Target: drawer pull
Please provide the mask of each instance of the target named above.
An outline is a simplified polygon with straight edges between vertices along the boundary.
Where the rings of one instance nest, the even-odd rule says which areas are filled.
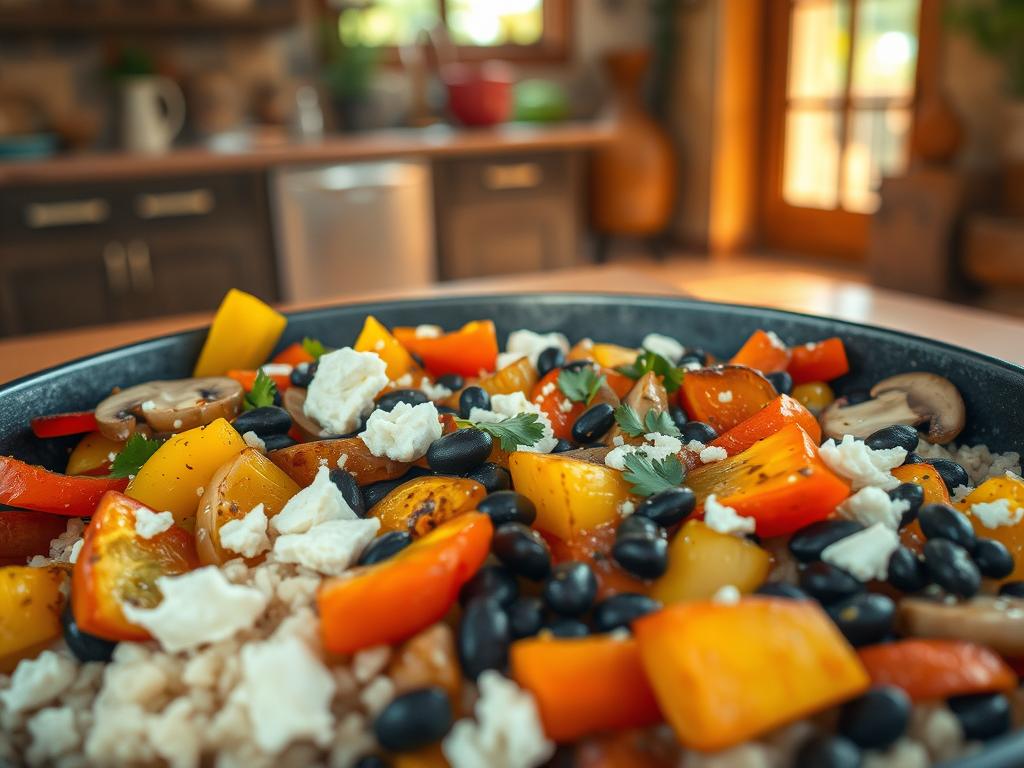
[[[152,293],[154,282],[149,246],[141,240],[130,241],[127,247],[127,257],[128,269],[133,289],[138,293]]]
[[[42,229],[66,226],[103,223],[109,216],[109,205],[106,200],[99,198],[65,201],[49,203],[34,203],[27,205],[25,213],[27,225],[33,229]]]
[[[102,254],[106,272],[107,283],[112,297],[122,297],[130,291],[128,262],[125,248],[120,242],[112,241],[105,246]]]
[[[529,189],[538,187],[542,180],[542,170],[539,164],[531,162],[510,164],[489,164],[484,167],[483,174],[485,187],[490,190],[497,191],[517,189]]]
[[[137,195],[135,199],[135,211],[140,218],[150,220],[155,219],[186,216],[203,216],[212,212],[215,205],[215,199],[213,193],[208,189],[198,189],[179,192],[159,193],[148,193]]]

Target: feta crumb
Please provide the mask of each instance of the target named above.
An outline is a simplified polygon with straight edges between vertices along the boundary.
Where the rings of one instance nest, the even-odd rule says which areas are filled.
[[[391,647],[386,644],[369,647],[355,653],[352,658],[352,672],[358,682],[365,684],[384,672],[391,657]]]
[[[381,713],[394,698],[396,694],[396,687],[393,681],[388,676],[380,675],[375,678],[360,691],[359,698],[360,702],[371,717],[375,717]]]
[[[674,364],[685,354],[685,347],[675,339],[671,337],[656,333],[652,333],[645,336],[641,343],[641,347],[645,350],[658,354]]]
[[[408,387],[412,385],[413,379],[411,373],[405,373],[392,383],[397,387],[401,388]]]
[[[491,397],[491,410],[477,408],[473,408],[470,414],[470,420],[479,423],[496,423],[523,413],[533,413],[537,415],[538,421],[543,426],[543,435],[539,441],[532,446],[519,446],[517,450],[540,453],[548,453],[552,451],[559,440],[554,435],[550,419],[547,414],[543,412],[537,404],[528,400],[522,392],[516,392],[507,395],[499,394]]]
[[[83,539],[80,539],[72,545],[69,555],[69,562],[73,564],[76,563],[82,548],[84,541]]]
[[[631,445],[623,445],[612,449],[605,457],[605,464],[610,467],[621,471],[625,469],[625,461],[627,456],[634,453],[639,453],[646,456],[653,461],[660,461],[682,450],[682,442],[676,438],[658,433],[648,433],[644,435],[645,443],[639,446]]]
[[[530,694],[496,671],[488,670],[481,674],[478,681],[479,696],[474,707],[474,719],[465,718],[457,721],[442,742],[442,751],[452,768],[478,768],[483,765],[492,768],[535,768],[545,763],[554,753],[555,745],[545,737],[535,701]]]
[[[887,578],[889,560],[894,551],[899,548],[900,540],[896,531],[879,522],[863,530],[838,540],[824,549],[821,556],[823,561],[848,572],[861,581],[883,580]]]
[[[850,435],[845,435],[839,445],[831,437],[821,445],[819,452],[822,459],[831,470],[850,480],[854,491],[869,486],[876,486],[884,490],[891,490],[900,484],[899,480],[891,474],[890,470],[901,465],[906,458],[907,452],[901,447],[878,450],[873,449]]]
[[[135,510],[135,532],[144,539],[148,540],[170,529],[174,524],[174,518],[172,513],[168,511],[156,513],[146,507],[140,507]]]
[[[625,438],[621,435],[617,435],[613,437],[613,446],[617,447],[625,444]]]
[[[443,330],[439,325],[426,324],[422,324],[415,327],[414,332],[414,336],[417,338],[438,338],[443,334]]]
[[[338,519],[320,523],[304,533],[280,535],[273,544],[273,556],[278,562],[295,563],[326,575],[339,576],[353,564],[365,548],[374,538],[380,526],[380,520],[372,517],[365,519]]]
[[[1016,507],[1011,511],[1009,499],[1005,498],[1000,498],[990,502],[981,502],[970,505],[970,516],[977,518],[980,523],[990,529],[1014,525],[1020,522],[1024,514],[1024,508]]]
[[[699,453],[699,457],[704,464],[712,463],[718,461],[728,458],[728,454],[725,448],[718,446],[709,446],[702,449]]]
[[[951,497],[951,501],[954,503],[960,503],[966,500],[966,499],[974,489],[972,486],[958,485],[953,490]]]
[[[118,452],[117,452],[112,451],[108,453],[107,458],[108,462],[113,463],[116,459]]]
[[[373,352],[357,352],[348,346],[321,356],[315,376],[309,386],[304,407],[305,414],[316,421],[323,429],[336,434],[346,434],[356,429],[362,418],[373,410],[375,395],[387,385],[386,363]]]
[[[71,752],[80,746],[81,739],[75,720],[75,712],[71,707],[62,706],[44,709],[40,711],[28,721],[27,728],[32,739],[32,746],[26,756],[30,765],[46,763]]]
[[[570,413],[573,409],[573,402],[566,398],[562,400],[559,404],[559,408],[560,412],[565,413]]]
[[[509,334],[506,345],[506,354],[515,354],[517,358],[527,357],[532,365],[536,367],[539,354],[548,348],[554,347],[560,349],[565,353],[569,353],[570,347],[567,337],[563,334],[556,333],[539,334],[526,329],[520,329]]]
[[[540,393],[545,397],[550,395],[556,390],[557,386],[554,381],[549,381],[541,388]]]
[[[183,425],[183,421],[180,419],[175,419],[173,423],[172,424],[172,428],[176,430],[177,430],[181,429]]]
[[[401,462],[412,462],[422,457],[433,442],[442,436],[442,428],[438,418],[438,411],[433,403],[423,403],[413,406],[405,402],[398,402],[391,411],[376,410],[370,415],[365,429],[358,437],[373,455]]]
[[[740,515],[735,509],[719,502],[714,493],[705,498],[704,507],[704,523],[710,528],[720,533],[741,535],[747,533],[754,533],[756,529],[756,522],[754,518]]]
[[[860,522],[867,527],[877,523],[882,523],[893,530],[897,530],[903,515],[910,507],[909,502],[902,499],[894,500],[884,491],[877,487],[867,486],[858,491],[840,504],[837,508],[837,512],[843,517]]]
[[[328,467],[320,467],[311,485],[301,490],[287,502],[281,511],[270,519],[270,528],[278,534],[305,533],[316,525],[332,520],[353,520],[358,518],[346,501],[340,490],[330,479]]]
[[[156,410],[157,406],[154,400],[147,400],[142,403],[140,407],[143,412],[146,413]]]
[[[617,509],[618,512],[621,517],[627,517],[634,514],[636,507],[635,503],[627,499],[619,503]]]
[[[261,366],[260,370],[268,376],[289,377],[293,370],[293,366],[285,363],[269,363]]]
[[[339,469],[344,469],[349,457],[347,453],[343,453],[339,455],[336,464]]]
[[[431,382],[424,378],[420,384],[420,390],[432,401],[436,401],[443,400],[453,394],[451,389],[443,385]]]
[[[718,393],[717,398],[720,403],[728,403],[732,402],[733,398],[733,394],[731,390],[725,390]]]
[[[17,713],[35,709],[55,699],[63,693],[75,680],[75,663],[70,659],[51,650],[44,650],[38,657],[21,661],[14,670],[9,687],[0,691],[0,698],[8,713]]]
[[[685,446],[687,450],[700,454],[699,453],[706,448],[705,444],[695,439],[691,439]]]
[[[267,451],[265,442],[253,431],[251,430],[246,432],[242,436],[243,440],[248,446],[256,449],[265,454]]]
[[[784,350],[788,349],[786,345],[774,331],[767,331],[766,334],[771,345],[778,349]]]
[[[496,359],[496,370],[501,370],[517,362],[527,356],[518,353],[510,352],[500,352]],[[482,375],[485,372],[481,371]]]
[[[263,503],[259,503],[242,518],[230,520],[222,525],[219,530],[219,539],[222,548],[242,555],[247,558],[252,558],[269,549],[270,543],[267,533],[268,522]]]
[[[738,588],[733,585],[724,585],[717,590],[711,599],[715,604],[734,605],[740,602],[741,594]]]

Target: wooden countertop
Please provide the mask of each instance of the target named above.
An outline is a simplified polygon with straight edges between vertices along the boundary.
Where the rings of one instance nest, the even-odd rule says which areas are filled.
[[[24,185],[121,179],[155,175],[188,174],[266,169],[278,165],[321,164],[401,157],[450,156],[515,152],[584,149],[605,143],[616,136],[616,125],[608,120],[544,125],[512,123],[488,129],[463,129],[442,125],[419,128],[393,129],[346,135],[329,135],[320,140],[304,143],[289,141],[264,141],[241,147],[236,151],[219,151],[198,147],[174,149],[163,155],[146,155],[112,152],[60,156],[40,161],[0,162],[0,186]]]

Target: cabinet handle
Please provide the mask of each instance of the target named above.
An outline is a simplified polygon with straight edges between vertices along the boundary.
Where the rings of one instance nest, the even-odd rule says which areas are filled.
[[[215,204],[215,199],[213,194],[209,189],[202,188],[178,192],[140,194],[135,197],[135,211],[140,218],[148,220],[184,216],[201,216],[206,215],[213,211]]]
[[[109,216],[109,205],[106,200],[99,198],[76,200],[47,203],[32,203],[26,206],[25,217],[27,225],[33,229],[44,229],[65,226],[103,223]]]
[[[121,297],[127,294],[130,290],[128,264],[125,248],[120,242],[112,241],[105,246],[102,254],[106,272],[107,284],[112,296]]]
[[[534,162],[524,162],[511,164],[489,164],[484,167],[483,174],[485,187],[490,190],[497,191],[515,189],[526,189],[535,188],[540,185],[543,175],[540,165]]]
[[[132,287],[136,293],[149,293],[153,291],[154,281],[149,247],[144,241],[136,240],[130,242],[127,247],[127,263]]]

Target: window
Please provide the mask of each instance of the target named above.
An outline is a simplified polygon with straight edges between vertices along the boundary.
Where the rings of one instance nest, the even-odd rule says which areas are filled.
[[[769,97],[764,206],[765,237],[775,245],[854,255],[863,251],[869,215],[879,208],[878,188],[883,177],[905,172],[909,161],[923,0],[775,0],[771,28]]]

